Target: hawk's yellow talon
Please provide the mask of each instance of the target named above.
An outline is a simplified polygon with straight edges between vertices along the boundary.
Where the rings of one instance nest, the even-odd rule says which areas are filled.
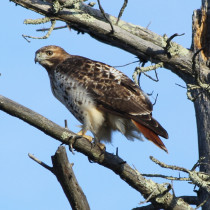
[[[92,142],[93,141],[93,137],[86,135],[85,136],[86,131],[85,133],[83,130],[80,131],[76,134],[79,136],[85,137],[84,138],[88,139],[89,142]]]

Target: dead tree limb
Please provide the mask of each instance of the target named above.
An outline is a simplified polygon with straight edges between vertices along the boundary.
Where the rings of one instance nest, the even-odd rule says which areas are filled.
[[[79,152],[83,153],[85,155],[91,160],[105,167],[111,169],[115,173],[120,176],[120,178],[143,195],[146,200],[152,193],[152,195],[149,201],[155,206],[166,209],[173,207],[174,210],[179,210],[181,205],[185,209],[193,209],[181,199],[176,198],[173,194],[169,193],[167,187],[166,189],[165,184],[158,184],[150,180],[145,179],[138,171],[134,169],[130,166],[122,159],[120,157],[107,152],[103,152],[97,147],[93,147],[89,141],[84,138],[78,138],[75,142],[74,140],[75,134],[67,129],[60,126],[56,124],[35,112],[13,101],[2,96],[0,96],[0,110],[20,119],[44,132],[46,134],[58,140],[64,144],[69,145],[73,145],[73,148]]]
[[[135,55],[140,59],[151,62],[155,63],[164,62],[164,67],[171,70],[178,75],[183,79],[187,79],[187,75],[192,73],[192,59],[193,53],[189,50],[171,41],[170,50],[172,57],[169,59],[165,50],[167,44],[168,36],[161,36],[145,28],[135,25],[120,20],[116,26],[117,18],[113,17],[115,16],[108,15],[109,20],[111,21],[114,27],[115,33],[110,35],[110,25],[104,18],[100,10],[95,9],[83,3],[81,3],[73,8],[63,8],[63,10],[53,15],[51,11],[52,7],[52,4],[44,2],[40,0],[11,0],[14,2],[26,8],[37,12],[52,19],[56,20],[60,20],[65,22],[73,29],[87,33],[94,38],[102,42],[118,47],[131,53]]]
[[[56,152],[54,156],[52,156],[53,169],[54,173],[62,187],[64,192],[70,203],[73,210],[90,210],[90,208],[87,199],[78,182],[73,171],[72,167],[73,165],[69,163],[66,152],[65,147],[61,146],[60,146]]]

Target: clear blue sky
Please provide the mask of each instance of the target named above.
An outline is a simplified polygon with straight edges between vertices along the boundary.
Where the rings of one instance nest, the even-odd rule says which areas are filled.
[[[39,113],[60,125],[64,125],[64,119],[68,119],[69,129],[77,133],[79,124],[63,105],[55,99],[51,92],[47,73],[41,66],[34,63],[34,52],[42,46],[54,44],[63,47],[67,52],[91,58],[114,66],[126,64],[135,60],[135,56],[126,52],[111,46],[103,44],[93,39],[88,35],[78,35],[75,31],[66,29],[54,31],[48,40],[31,40],[31,44],[22,38],[22,34],[41,36],[45,34],[36,31],[36,29],[50,26],[46,24],[36,26],[24,25],[23,21],[28,18],[33,19],[42,17],[7,0],[1,2],[2,9],[0,14],[1,22],[0,45],[1,53],[0,60],[1,64],[0,73],[0,94],[9,98]],[[17,209],[26,210],[46,210],[69,209],[69,204],[61,188],[54,175],[30,159],[27,154],[30,153],[51,166],[51,157],[55,152],[60,143],[20,120],[10,116],[0,111],[0,163],[1,167],[0,180],[0,209],[9,210]],[[169,140],[163,140],[170,154],[167,154],[148,141],[141,142],[137,141],[129,142],[120,134],[115,135],[113,143],[107,146],[107,151],[115,153],[116,147],[119,147],[119,155],[131,165],[135,166],[141,173],[158,173],[179,176],[179,173],[162,169],[149,160],[150,155],[166,163],[191,168],[198,158],[196,122],[193,104],[186,98],[186,90],[179,87],[174,83],[184,85],[184,82],[168,70],[159,68],[158,73],[160,82],[156,83],[142,76],[142,88],[147,93],[154,91],[154,96],[150,97],[154,103],[155,94],[159,94],[158,100],[154,108],[153,116],[165,127],[169,134]],[[175,33],[186,34],[173,40],[187,48],[191,46],[191,30],[193,10],[200,8],[201,1],[183,0],[173,0],[169,1],[161,0],[134,0],[129,2],[122,19],[128,22],[145,27],[151,22],[149,29],[161,35],[165,34],[169,36]],[[125,210],[139,206],[139,202],[144,200],[140,194],[124,182],[111,171],[88,161],[87,157],[77,152],[74,156],[69,152],[70,162],[74,163],[74,170],[78,180],[86,195],[92,210],[118,209]],[[102,5],[107,13],[117,16],[123,0],[107,1],[101,0]],[[183,182],[179,183],[173,182],[176,196],[187,195],[194,195],[193,186]],[[136,64],[118,69],[131,77]],[[161,183],[168,181],[160,179],[152,179]],[[66,25],[64,23],[58,22],[56,26]]]

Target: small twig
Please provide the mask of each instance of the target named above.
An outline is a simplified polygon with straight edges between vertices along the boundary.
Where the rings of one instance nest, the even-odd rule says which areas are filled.
[[[47,39],[50,35],[54,28],[56,21],[57,20],[51,20],[51,26],[49,30],[46,35],[45,35],[41,37],[35,37],[26,35],[22,35],[24,39],[25,38],[29,43],[31,41],[27,40],[27,38],[38,39]]]
[[[124,11],[127,5],[128,1],[129,0],[124,0],[124,2],[122,8],[121,8],[119,13],[118,16],[116,24],[117,26],[120,19],[121,18]]]
[[[191,170],[192,171],[194,171],[197,167],[201,165],[203,160],[206,158],[204,157],[200,157],[200,158],[196,163],[196,165],[195,163]]]
[[[111,32],[109,33],[113,34],[114,33],[114,29],[112,23],[107,17],[104,10],[103,9],[100,3],[100,0],[97,0],[99,7],[100,10],[103,16],[109,23],[111,27]]]
[[[157,92],[154,103],[153,102],[153,106],[156,104],[158,96],[158,94]],[[153,93],[147,93],[148,96],[152,96],[154,91],[151,92]]]
[[[158,94],[158,92],[155,98],[155,102],[154,100],[153,106],[155,106],[156,102],[157,102]]]
[[[188,88],[177,83],[174,84],[182,88],[186,89]]]
[[[187,173],[191,172],[190,171],[182,167],[175,166],[171,165],[168,165],[156,159],[152,156],[150,156],[150,159],[157,164],[164,168],[169,168],[169,169],[182,171]]]
[[[138,81],[137,77],[140,73],[144,73],[148,71],[155,70],[158,68],[160,68],[164,66],[163,62],[161,62],[159,63],[151,66],[145,67],[136,67],[132,76],[135,83],[138,85]],[[151,76],[144,74],[149,77]],[[156,75],[157,78],[157,73],[155,73]]]
[[[148,96],[152,96],[154,91],[150,92],[152,93],[147,93]]]
[[[143,204],[149,202],[149,201],[152,197],[157,189],[156,187],[151,194],[146,198],[146,200],[140,202],[139,204]]]
[[[156,82],[160,81],[159,80],[158,75],[156,69],[155,70],[154,69],[156,78],[155,79],[149,75],[144,72],[142,73],[150,79]]]
[[[54,167],[51,167],[46,164],[37,158],[33,155],[29,153],[28,156],[33,160],[45,168],[53,173],[54,173],[53,168]]]
[[[165,45],[164,49],[166,53],[168,58],[170,58],[174,55],[177,55],[179,52],[178,48],[177,50],[177,46],[176,44],[174,45],[171,41],[174,37],[179,36],[185,35],[184,34],[184,33],[179,35],[179,34],[176,33],[174,34],[168,38],[167,37],[165,34],[163,37],[166,41],[166,47]]]
[[[151,24],[151,20],[146,27],[147,30]]]
[[[116,149],[116,156],[120,156],[118,154],[118,146]]]
[[[141,73],[141,71],[138,75],[138,83],[139,87],[141,87],[140,83]],[[146,62],[142,62],[141,68],[145,66]],[[140,64],[139,65],[140,67]]]
[[[180,34],[176,33],[174,34],[167,39],[166,44],[166,48],[165,46],[166,51],[169,49],[171,40],[177,36],[183,36],[185,33]]]
[[[68,129],[68,123],[66,119],[64,120],[65,128]]]
[[[186,177],[179,177],[167,176],[160,174],[142,174],[142,176],[151,177],[155,177],[162,178],[170,180],[183,181],[190,181],[190,179]]]
[[[117,66],[113,66],[114,68],[118,68],[127,66],[132,64],[135,63],[139,62],[139,59],[138,61],[134,61],[126,64]]]
[[[39,32],[42,32],[49,31],[50,28],[44,28],[42,29],[38,29],[35,31]],[[53,31],[54,30],[57,30],[66,28],[69,26],[65,25],[67,26],[54,27]]]

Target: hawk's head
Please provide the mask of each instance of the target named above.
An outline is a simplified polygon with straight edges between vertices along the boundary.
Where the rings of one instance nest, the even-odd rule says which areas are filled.
[[[70,57],[72,55],[69,55],[66,51],[59,47],[58,46],[50,45],[51,46],[47,46],[43,47],[36,51],[35,56],[35,63],[37,62],[44,67],[49,71],[50,69],[54,69],[57,65],[61,63],[66,59]]]

